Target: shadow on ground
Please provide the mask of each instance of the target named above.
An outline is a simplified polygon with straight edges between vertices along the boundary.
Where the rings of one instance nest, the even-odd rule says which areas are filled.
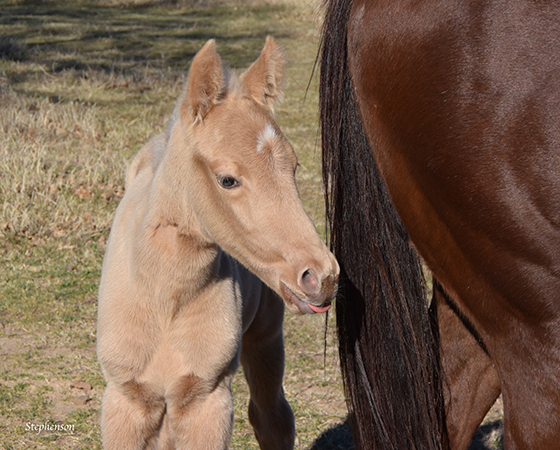
[[[495,420],[479,427],[469,448],[469,450],[498,450],[503,449],[503,420]]]
[[[324,432],[318,437],[310,448],[310,450],[353,450],[353,445],[350,427],[347,420],[343,423],[337,425]]]
[[[343,423],[337,425],[331,428],[319,436],[310,448],[310,450],[354,450],[350,427],[347,420]],[[503,424],[502,420],[497,420],[479,427],[468,450],[499,450],[503,449]]]
[[[0,59],[19,61],[33,61],[45,65],[51,73],[72,69],[80,71],[95,70],[109,72],[125,72],[139,65],[161,68],[184,69],[197,50],[210,38],[217,38],[222,56],[234,67],[247,67],[260,52],[265,36],[274,33],[277,38],[290,37],[289,28],[272,27],[270,20],[264,20],[272,14],[282,17],[289,15],[289,8],[282,5],[266,5],[255,7],[230,7],[218,4],[204,7],[204,2],[189,2],[190,6],[176,7],[177,2],[167,1],[148,2],[141,7],[125,3],[112,6],[102,2],[88,1],[66,3],[48,0],[0,1]]]

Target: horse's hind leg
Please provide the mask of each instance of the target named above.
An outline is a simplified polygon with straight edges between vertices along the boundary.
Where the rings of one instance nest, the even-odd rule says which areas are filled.
[[[451,447],[454,450],[466,450],[469,446],[475,432],[491,407],[501,392],[501,387],[497,372],[489,356],[450,306],[448,300],[439,283],[434,282],[434,301],[437,301],[439,326],[442,351],[442,363],[445,377],[444,381],[446,400],[447,423]]]
[[[103,446],[104,450],[135,450],[144,449],[149,442],[153,440],[161,424],[164,407],[163,403],[150,401],[141,397],[139,386],[136,384],[138,397],[133,400],[118,390],[113,383],[109,382],[103,397],[101,424]]]
[[[293,412],[284,396],[282,385],[284,369],[284,348],[282,330],[284,304],[264,285],[260,305],[253,322],[243,337],[241,361],[250,389],[249,418],[255,432],[256,437],[262,450],[290,450],[294,448],[295,432],[295,424]]]

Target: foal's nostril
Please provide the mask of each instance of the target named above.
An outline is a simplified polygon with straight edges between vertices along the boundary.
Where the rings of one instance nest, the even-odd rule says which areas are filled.
[[[311,270],[312,269],[308,269],[302,274],[301,279],[301,287],[306,294],[311,295],[317,293],[320,287],[317,278]]]

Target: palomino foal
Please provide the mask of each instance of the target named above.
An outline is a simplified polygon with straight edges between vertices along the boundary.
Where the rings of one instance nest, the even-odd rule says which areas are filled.
[[[270,115],[278,90],[284,63],[279,45],[270,36],[258,60],[239,79],[222,66],[213,41],[209,41],[193,59],[185,93],[180,99],[167,132],[152,139],[137,155],[126,174],[126,193],[117,210],[105,258],[99,293],[98,354],[107,382],[102,408],[102,436],[105,449],[227,449],[231,438],[233,413],[231,382],[241,360],[250,389],[249,416],[261,449],[293,449],[295,436],[294,417],[282,391],[284,356],[282,326],[284,304],[276,296],[280,296],[291,310],[306,313],[327,311],[335,291],[339,268],[304,211],[295,186],[296,155]]]

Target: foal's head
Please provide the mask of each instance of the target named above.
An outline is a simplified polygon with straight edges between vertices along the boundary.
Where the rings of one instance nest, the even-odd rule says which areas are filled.
[[[205,237],[241,262],[280,295],[291,309],[305,313],[326,311],[334,294],[339,271],[337,262],[320,239],[298,196],[295,178],[297,159],[293,149],[280,130],[271,115],[274,103],[279,94],[284,61],[280,47],[270,36],[260,56],[247,71],[237,78],[222,66],[213,41],[209,41],[194,58],[189,74],[186,91],[176,109],[177,119],[172,129],[168,151],[174,153],[175,177],[183,187],[178,192],[193,213]]]

